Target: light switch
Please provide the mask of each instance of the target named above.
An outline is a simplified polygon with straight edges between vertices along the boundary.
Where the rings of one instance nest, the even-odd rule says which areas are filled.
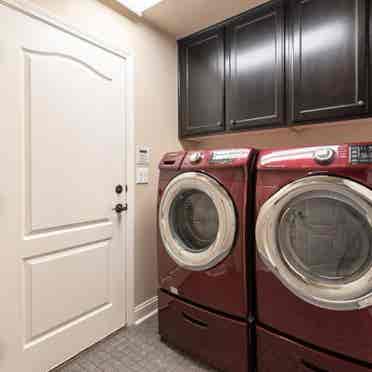
[[[136,183],[139,184],[148,184],[149,174],[149,168],[145,167],[137,167],[136,170]]]

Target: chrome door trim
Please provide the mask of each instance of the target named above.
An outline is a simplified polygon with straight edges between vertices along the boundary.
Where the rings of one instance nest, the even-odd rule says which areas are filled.
[[[175,177],[167,186],[163,194],[160,204],[158,217],[160,234],[165,248],[169,256],[181,267],[194,271],[202,271],[213,267],[223,260],[230,252],[233,246],[237,226],[235,210],[233,202],[231,198],[224,188],[214,179],[202,173],[192,172],[188,172]],[[212,245],[199,253],[192,252],[179,240],[175,238],[170,225],[169,216],[172,203],[176,196],[181,192],[190,189],[198,190],[208,195],[215,205],[218,213],[219,227],[218,233],[216,239]]]
[[[303,178],[286,185],[265,202],[260,210],[256,225],[256,245],[259,255],[267,266],[283,284],[293,293],[305,301],[322,308],[341,311],[361,309],[372,305],[372,264],[364,275],[349,283],[322,283],[313,281],[306,278],[287,263],[280,252],[277,240],[277,229],[282,214],[289,202],[301,194],[314,191],[326,191],[335,193],[344,197],[354,209],[358,209],[364,215],[372,229],[372,190],[354,181],[340,177],[320,175]]]

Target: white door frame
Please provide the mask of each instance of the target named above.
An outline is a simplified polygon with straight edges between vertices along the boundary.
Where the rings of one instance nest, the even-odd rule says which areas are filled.
[[[126,299],[126,315],[127,325],[134,324],[134,266],[135,210],[135,154],[134,109],[134,56],[132,52],[123,49],[110,46],[106,43],[91,36],[71,26],[64,23],[60,19],[41,8],[24,0],[0,0],[0,5],[5,5],[22,13],[33,18],[55,27],[62,31],[79,38],[97,47],[123,58],[126,62],[126,85],[125,89],[127,102],[126,107],[126,157],[125,162],[127,172],[126,176],[128,188],[127,197],[128,209],[125,221],[123,225],[126,247],[125,251]]]

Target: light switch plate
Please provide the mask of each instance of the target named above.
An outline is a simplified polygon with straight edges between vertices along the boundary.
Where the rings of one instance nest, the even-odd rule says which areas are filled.
[[[136,183],[139,184],[148,184],[149,178],[149,168],[145,167],[137,167],[136,170]]]

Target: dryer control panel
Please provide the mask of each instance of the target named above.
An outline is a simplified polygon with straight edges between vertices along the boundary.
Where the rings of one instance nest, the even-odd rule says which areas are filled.
[[[349,148],[349,157],[350,163],[355,164],[367,164],[372,163],[372,144],[351,144]]]

